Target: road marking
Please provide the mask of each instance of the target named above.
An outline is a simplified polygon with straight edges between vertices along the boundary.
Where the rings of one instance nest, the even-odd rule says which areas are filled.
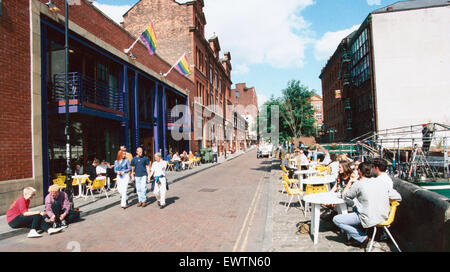
[[[262,190],[261,190],[263,186],[262,186],[265,174],[260,180],[258,184],[257,188],[250,206],[249,208],[243,224],[242,226],[238,237],[233,248],[233,252],[236,252],[238,246],[241,240],[243,232],[247,226],[247,222],[251,213],[252,215],[253,213],[252,218],[256,210],[256,204]],[[246,238],[247,238],[249,230],[247,230],[247,233]],[[243,247],[241,247],[241,252],[243,249]]]
[[[247,243],[249,234],[251,229],[253,225],[253,219],[256,212],[258,206],[256,204],[259,203],[260,198],[262,194],[263,189],[263,186],[259,187],[261,188],[259,192],[258,191],[258,196],[256,201],[255,204],[252,214],[252,215],[247,228],[247,232],[243,244],[242,242],[241,250],[239,251],[243,252],[245,250]],[[265,179],[265,177],[262,178]]]

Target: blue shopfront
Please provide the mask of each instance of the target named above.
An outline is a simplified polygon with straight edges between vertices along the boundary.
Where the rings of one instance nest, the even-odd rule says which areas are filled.
[[[169,150],[182,149],[189,151],[189,141],[173,141],[170,137],[170,123],[173,119],[170,115],[170,108],[176,104],[187,105],[188,99],[186,95],[136,67],[130,62],[124,60],[80,36],[71,32],[69,36],[69,109],[70,157],[74,168],[77,163],[85,168],[96,158],[113,164],[120,146],[124,145],[134,156],[137,146],[144,147],[146,154],[152,159],[155,152],[166,154]],[[56,174],[65,172],[65,132],[64,67],[64,27],[42,15],[41,20],[41,54],[42,124],[44,192],[46,192],[50,182]]]

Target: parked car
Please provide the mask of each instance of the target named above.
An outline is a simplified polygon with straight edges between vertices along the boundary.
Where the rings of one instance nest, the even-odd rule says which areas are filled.
[[[262,143],[258,148],[257,154],[257,158],[265,157],[269,157],[270,158],[272,154],[273,149],[273,145],[269,143]]]

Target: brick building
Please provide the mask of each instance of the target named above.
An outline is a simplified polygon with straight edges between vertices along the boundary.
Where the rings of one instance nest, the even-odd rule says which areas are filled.
[[[142,145],[151,158],[156,150],[166,153],[170,146],[170,132],[181,129],[170,122],[170,113],[166,110],[175,104],[188,104],[188,95],[196,89],[192,80],[176,72],[170,74],[165,78],[160,78],[160,72],[168,71],[172,64],[158,55],[149,55],[144,45],[139,41],[132,50],[133,58],[123,52],[137,39],[97,9],[88,1],[82,0],[69,8],[69,83],[70,153],[71,161],[78,161],[85,166],[94,158],[104,159],[113,163],[120,145],[124,145],[134,153],[136,147]],[[4,154],[0,168],[0,213],[4,213],[14,200],[21,194],[24,187],[31,186],[39,190],[31,206],[42,204],[48,187],[57,173],[65,173],[65,148],[64,125],[65,106],[64,95],[64,0],[52,1],[60,10],[56,12],[50,11],[46,0],[1,1],[0,36],[0,47],[2,51],[0,70],[0,135],[2,140],[0,150]],[[190,140],[182,140],[174,143],[189,151]],[[183,127],[190,132],[190,125],[188,121]]]
[[[349,93],[350,80],[348,72],[344,71],[346,67],[350,64],[351,58],[350,53],[348,53],[348,43],[356,32],[355,31],[342,40],[334,54],[328,60],[319,77],[322,82],[323,106],[323,122],[324,126],[322,131],[325,136],[323,140],[340,142],[348,140],[352,136],[351,129],[351,120],[349,112]]]
[[[245,137],[246,142],[245,145],[246,147],[252,144],[257,144],[257,117],[259,114],[258,103],[256,91],[254,87],[247,87],[245,83],[237,83],[234,89],[231,90],[231,94],[232,102],[236,107],[237,113],[243,116],[246,122]]]
[[[154,24],[160,50],[158,54],[173,64],[185,52],[189,62],[193,68],[190,77],[195,87],[193,91],[189,93],[189,106],[193,115],[192,149],[197,150],[203,148],[211,147],[213,143],[217,144],[220,154],[230,148],[230,142],[225,139],[227,135],[233,134],[233,123],[232,115],[226,111],[232,105],[231,98],[231,54],[227,51],[221,59],[221,49],[217,35],[206,40],[204,31],[206,23],[206,19],[203,10],[204,4],[203,0],[197,0],[181,3],[171,0],[152,1],[148,0],[140,0],[128,11],[123,15],[123,27],[132,34],[136,35],[142,31],[151,20]]]
[[[450,56],[450,38],[448,28],[450,24],[450,3],[445,0],[416,0],[414,1],[401,1],[373,11],[367,16],[358,29],[342,41],[322,71],[321,75],[324,100],[325,125],[328,129],[337,128],[336,136],[345,141],[378,131],[393,128],[410,126],[414,124],[432,122],[449,123],[450,117],[448,113],[449,103],[447,98],[450,79],[445,73],[449,70]],[[338,89],[342,90],[341,98],[333,98],[333,92]]]
[[[314,115],[316,131],[318,132],[321,128],[323,124],[323,101],[321,96],[316,94],[315,94],[311,97],[310,102],[311,104],[314,109]]]

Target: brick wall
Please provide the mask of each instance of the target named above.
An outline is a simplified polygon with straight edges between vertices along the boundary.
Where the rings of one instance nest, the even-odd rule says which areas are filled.
[[[237,85],[236,83],[236,88],[232,90],[231,99],[233,105],[241,105],[245,107],[243,108],[251,109],[251,105],[255,106],[256,110],[248,113],[253,116],[255,118],[259,115],[258,108],[257,95],[254,87],[249,87],[247,88],[245,83],[238,83]],[[239,98],[236,98],[236,92],[239,92]],[[245,114],[247,113],[243,113],[239,112],[241,114]]]
[[[142,0],[127,13],[123,18],[123,27],[134,36],[140,35],[145,28],[153,21],[157,43],[156,53],[171,64],[175,63],[183,53],[186,53],[190,64],[194,63],[193,59],[192,44],[191,36],[189,32],[189,26],[193,25],[193,7],[189,5],[181,5],[172,0],[153,1],[147,0]]]
[[[30,43],[29,10],[29,1],[2,1],[2,14],[0,17],[0,140],[0,152],[2,155],[0,166],[0,181],[29,178],[33,176],[32,152],[31,111]]]
[[[121,27],[105,16],[99,11],[85,0],[81,0],[81,5],[76,5],[69,7],[69,19],[98,38],[119,50],[122,51],[130,46],[141,33],[131,35]],[[162,46],[158,44],[155,55],[150,55],[145,47],[142,43],[138,42],[131,51],[137,58],[137,62],[141,63],[157,73],[164,73],[168,71],[172,65],[170,61],[161,57],[158,50]],[[166,79],[184,89],[194,90],[192,81],[178,73],[170,73]],[[55,0],[53,1],[60,9],[60,14],[64,15],[64,0]],[[45,4],[48,0],[38,0]],[[141,32],[145,29],[145,25],[141,31]]]

